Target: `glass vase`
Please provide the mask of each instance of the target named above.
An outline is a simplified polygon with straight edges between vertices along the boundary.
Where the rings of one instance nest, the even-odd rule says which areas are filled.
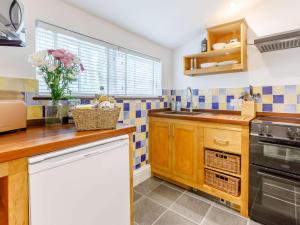
[[[47,126],[56,125],[62,124],[62,105],[61,101],[49,101],[45,107],[45,123]]]

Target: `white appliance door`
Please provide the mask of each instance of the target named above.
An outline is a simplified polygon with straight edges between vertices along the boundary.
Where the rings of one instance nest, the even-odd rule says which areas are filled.
[[[128,135],[112,139],[93,143],[61,151],[61,155],[57,152],[39,156],[29,159],[29,177],[30,199],[30,225],[130,225],[130,211],[129,156],[129,146]]]

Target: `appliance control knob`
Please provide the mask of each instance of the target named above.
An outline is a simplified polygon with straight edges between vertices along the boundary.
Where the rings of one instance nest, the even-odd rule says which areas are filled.
[[[287,128],[287,136],[292,139],[294,138],[296,134],[294,130],[291,128]]]
[[[258,134],[260,135],[264,135],[264,127],[262,125],[258,125]]]
[[[268,136],[272,136],[272,130],[270,126],[268,125],[265,126],[266,134]]]
[[[300,139],[300,128],[297,128],[295,132],[298,139],[299,137]]]

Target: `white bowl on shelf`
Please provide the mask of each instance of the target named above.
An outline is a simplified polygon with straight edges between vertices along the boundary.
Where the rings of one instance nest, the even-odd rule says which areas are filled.
[[[239,62],[235,60],[227,60],[229,61],[225,61],[219,62],[218,61],[217,66],[223,66],[236,64]]]
[[[217,63],[215,62],[212,62],[208,63],[204,63],[200,64],[200,68],[209,68],[217,66]]]
[[[241,44],[238,40],[237,42],[233,42],[226,44],[226,48],[232,48],[240,46]]]
[[[213,50],[217,50],[224,49],[225,48],[227,44],[225,43],[216,43],[212,45]]]

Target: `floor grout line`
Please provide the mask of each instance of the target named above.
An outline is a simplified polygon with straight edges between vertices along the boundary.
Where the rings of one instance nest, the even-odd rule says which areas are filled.
[[[239,212],[229,208],[225,206],[218,203],[215,203],[215,207],[219,209],[227,212],[231,214],[242,218],[247,220],[248,218],[242,216],[242,214],[241,216]]]
[[[205,221],[208,215],[214,206],[216,204],[213,202],[210,207],[207,211],[202,220],[199,224],[200,225],[204,225],[204,221]]]
[[[172,209],[167,209],[170,211],[186,219],[191,222],[195,223],[195,224],[199,225],[200,224],[196,221],[195,221],[192,219],[184,215],[183,215],[180,213]]]
[[[152,224],[150,225],[154,225],[162,216],[166,214],[169,209],[171,209],[172,206],[176,204],[177,200],[183,196],[186,191],[185,191],[183,192],[182,192],[180,196],[178,196],[172,204],[168,207],[166,209]]]

